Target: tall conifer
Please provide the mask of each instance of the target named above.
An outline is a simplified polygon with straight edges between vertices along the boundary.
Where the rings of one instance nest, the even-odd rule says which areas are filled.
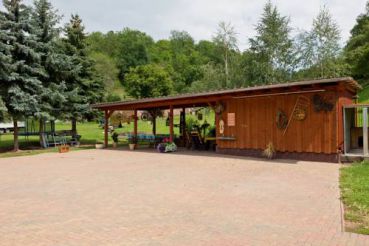
[[[14,151],[19,151],[18,130],[18,120],[28,116],[41,116],[40,97],[43,90],[41,81],[38,78],[44,74],[42,67],[40,65],[41,56],[37,51],[40,45],[33,31],[30,19],[31,15],[31,9],[23,4],[21,0],[2,0],[5,10],[0,13],[3,19],[1,26],[2,35],[7,35],[5,44],[10,48],[9,53],[11,61],[11,75],[0,80],[0,84],[2,93],[2,98],[7,109],[14,122]]]

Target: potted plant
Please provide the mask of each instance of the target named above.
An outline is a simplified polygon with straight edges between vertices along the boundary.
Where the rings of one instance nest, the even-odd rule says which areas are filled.
[[[114,131],[111,136],[111,137],[113,141],[113,148],[117,148],[119,134],[118,133]]]
[[[157,149],[160,153],[162,153],[173,152],[177,150],[177,147],[175,143],[173,142],[169,142],[171,141],[167,138],[165,138],[162,143],[158,144]]]
[[[137,145],[137,138],[134,136],[132,136],[129,140],[129,149],[131,150],[135,150]]]
[[[169,140],[168,138],[164,138],[161,143],[158,144],[157,148],[158,152],[163,153],[165,152],[166,146],[169,141]]]
[[[264,156],[269,159],[274,159],[276,154],[275,148],[272,142],[269,142],[266,148],[263,152],[263,156]]]
[[[167,144],[165,148],[165,152],[167,153],[168,152],[175,152],[177,149],[177,147],[175,143],[174,142],[171,142],[167,143]]]
[[[159,143],[157,146],[157,148],[158,152],[163,153],[165,152],[166,147],[166,143]]]
[[[95,148],[98,149],[103,149],[104,147],[104,143],[101,141],[96,141]]]

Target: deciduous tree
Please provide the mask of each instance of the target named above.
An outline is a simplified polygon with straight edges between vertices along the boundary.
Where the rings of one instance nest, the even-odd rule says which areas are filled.
[[[224,22],[220,22],[215,36],[213,38],[214,43],[216,44],[222,54],[224,66],[225,79],[225,83],[222,87],[227,88],[230,83],[230,71],[229,66],[232,53],[233,52],[238,50],[237,45],[237,38],[236,36],[237,34],[234,27],[229,23]]]
[[[291,66],[293,63],[293,41],[290,36],[291,29],[289,25],[290,21],[288,17],[281,15],[278,11],[277,7],[275,6],[270,1],[264,6],[264,11],[260,20],[256,27],[257,36],[249,39],[250,45],[250,55],[247,57],[252,57],[250,66],[252,66],[254,71],[253,70],[252,79],[257,83],[268,83],[279,82],[287,80],[290,78],[292,70]]]
[[[338,59],[340,54],[341,48],[339,44],[340,40],[340,32],[337,24],[333,19],[327,8],[323,7],[320,11],[316,18],[313,21],[313,25],[311,30],[300,34],[297,39],[297,43],[300,65],[305,71],[304,73],[311,78],[339,76],[342,70]]]
[[[147,65],[142,65],[135,68],[131,68],[130,72],[126,75],[127,91],[129,95],[135,98],[140,98],[157,97],[170,95],[172,91],[173,87],[173,83],[168,73],[162,67],[152,64]]]
[[[350,71],[352,76],[353,76],[364,84],[367,84],[369,81],[369,23],[369,1],[366,6],[366,10],[364,14],[359,15],[356,21],[355,25],[351,31],[351,36],[345,48],[345,53],[347,61],[350,67]]]
[[[122,32],[118,33],[118,41],[119,39],[118,49],[119,53],[117,59],[117,64],[120,71],[120,79],[123,85],[125,85],[125,75],[129,70],[129,69],[137,66],[142,65],[148,64],[150,60],[149,53],[149,49],[154,43],[151,37],[140,31],[127,28],[125,28]]]

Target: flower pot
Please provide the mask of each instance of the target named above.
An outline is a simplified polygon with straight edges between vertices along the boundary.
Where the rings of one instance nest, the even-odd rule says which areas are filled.
[[[58,150],[59,148],[59,153],[64,153],[69,152],[69,146],[67,145],[61,145],[63,146],[59,146],[59,147]]]
[[[163,153],[165,152],[166,146],[163,144],[159,144],[157,147],[158,152]]]
[[[113,148],[117,148],[117,145],[119,145],[115,142],[113,142],[113,146],[112,144]]]
[[[136,146],[136,144],[129,144],[129,149],[131,150],[135,150]]]
[[[98,149],[103,149],[104,148],[104,144],[97,143],[96,145],[95,143],[95,148]]]

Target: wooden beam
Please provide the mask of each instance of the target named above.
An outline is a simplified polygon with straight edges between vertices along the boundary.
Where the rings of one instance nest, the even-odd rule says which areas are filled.
[[[108,110],[105,110],[104,115],[105,115],[104,120],[105,121],[104,124],[104,145],[106,149],[108,146],[108,131],[109,123],[108,125],[109,121],[109,114]]]
[[[320,92],[324,92],[327,90],[321,89],[317,90],[301,91],[292,91],[288,92],[274,93],[265,94],[253,95],[243,96],[234,97],[232,98],[236,99],[252,98],[261,97],[275,96],[282,95],[301,94],[314,93]]]
[[[170,109],[169,115],[170,127],[170,142],[173,142],[174,140],[174,124],[173,120],[174,122],[173,106],[171,104]]]
[[[182,108],[182,112],[183,116],[181,117],[184,117],[180,120],[182,120],[182,130],[181,135],[182,133],[182,138],[185,139],[186,125],[186,108],[184,108],[186,107]]]

